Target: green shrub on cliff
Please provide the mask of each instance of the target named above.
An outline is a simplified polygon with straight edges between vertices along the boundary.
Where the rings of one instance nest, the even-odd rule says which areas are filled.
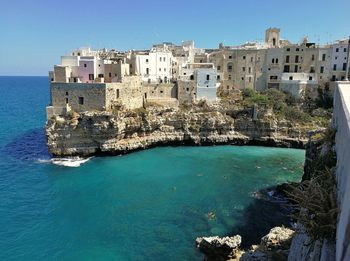
[[[309,146],[309,159],[305,168],[305,175],[307,172],[307,178],[297,187],[290,187],[291,191],[287,192],[295,205],[299,211],[294,216],[307,230],[310,235],[313,239],[326,238],[335,239],[338,209],[336,199],[337,192],[335,175],[336,155],[333,149],[335,141],[335,129],[329,128],[322,132],[315,133],[311,138]],[[314,150],[310,149],[312,144]]]

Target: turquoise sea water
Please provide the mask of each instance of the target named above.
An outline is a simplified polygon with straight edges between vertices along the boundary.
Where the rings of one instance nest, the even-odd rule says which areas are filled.
[[[1,102],[0,107],[0,260],[200,260],[202,256],[196,250],[194,240],[199,236],[241,233],[247,245],[266,233],[269,227],[284,221],[278,214],[279,206],[265,200],[252,197],[253,192],[287,181],[297,181],[301,178],[304,150],[256,147],[219,146],[209,147],[162,147],[115,157],[94,158],[78,168],[70,168],[54,165],[44,161],[48,159],[43,128],[45,121],[45,107],[49,101],[48,79],[44,77],[0,77]],[[214,219],[208,219],[208,212],[216,213]]]

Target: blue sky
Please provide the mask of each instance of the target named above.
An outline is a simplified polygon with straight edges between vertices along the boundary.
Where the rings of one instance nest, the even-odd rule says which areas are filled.
[[[149,48],[153,43],[168,41],[179,43],[183,40],[193,39],[198,47],[215,48],[221,42],[230,45],[240,44],[250,40],[264,40],[264,30],[269,27],[280,27],[282,37],[297,43],[303,36],[308,35],[311,41],[324,43],[350,35],[350,21],[349,16],[350,0],[335,0],[331,1],[303,0],[286,1],[278,0],[258,0],[242,1],[232,0],[224,1],[190,0],[136,1],[102,0],[98,1],[82,0],[2,0],[0,11],[0,75],[47,75],[47,71],[60,61],[60,55],[67,53],[72,49],[81,46],[90,46],[96,48],[113,48],[121,50]]]

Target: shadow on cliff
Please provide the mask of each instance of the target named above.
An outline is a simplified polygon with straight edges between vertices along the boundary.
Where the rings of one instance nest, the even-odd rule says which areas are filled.
[[[276,226],[290,226],[291,219],[289,218],[290,210],[287,206],[287,202],[278,197],[273,197],[267,196],[267,191],[275,190],[275,187],[271,187],[260,191],[262,196],[254,198],[253,202],[240,212],[240,223],[233,227],[231,231],[230,235],[234,235],[238,234],[242,236],[242,248],[246,248],[252,245],[260,243],[262,237],[269,233],[270,229]]]
[[[11,141],[2,148],[2,152],[14,158],[21,160],[29,160],[48,159],[51,157],[48,151],[46,141],[45,132],[44,128],[33,129],[28,131],[23,134],[18,136]]]

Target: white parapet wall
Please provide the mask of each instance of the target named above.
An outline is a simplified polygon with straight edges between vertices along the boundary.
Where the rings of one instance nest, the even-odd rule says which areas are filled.
[[[336,170],[338,192],[338,201],[340,209],[339,220],[338,220],[336,240],[336,260],[341,261],[350,260],[350,81],[346,82],[337,82],[334,97],[334,102],[333,125],[337,130],[336,135],[337,172]]]

